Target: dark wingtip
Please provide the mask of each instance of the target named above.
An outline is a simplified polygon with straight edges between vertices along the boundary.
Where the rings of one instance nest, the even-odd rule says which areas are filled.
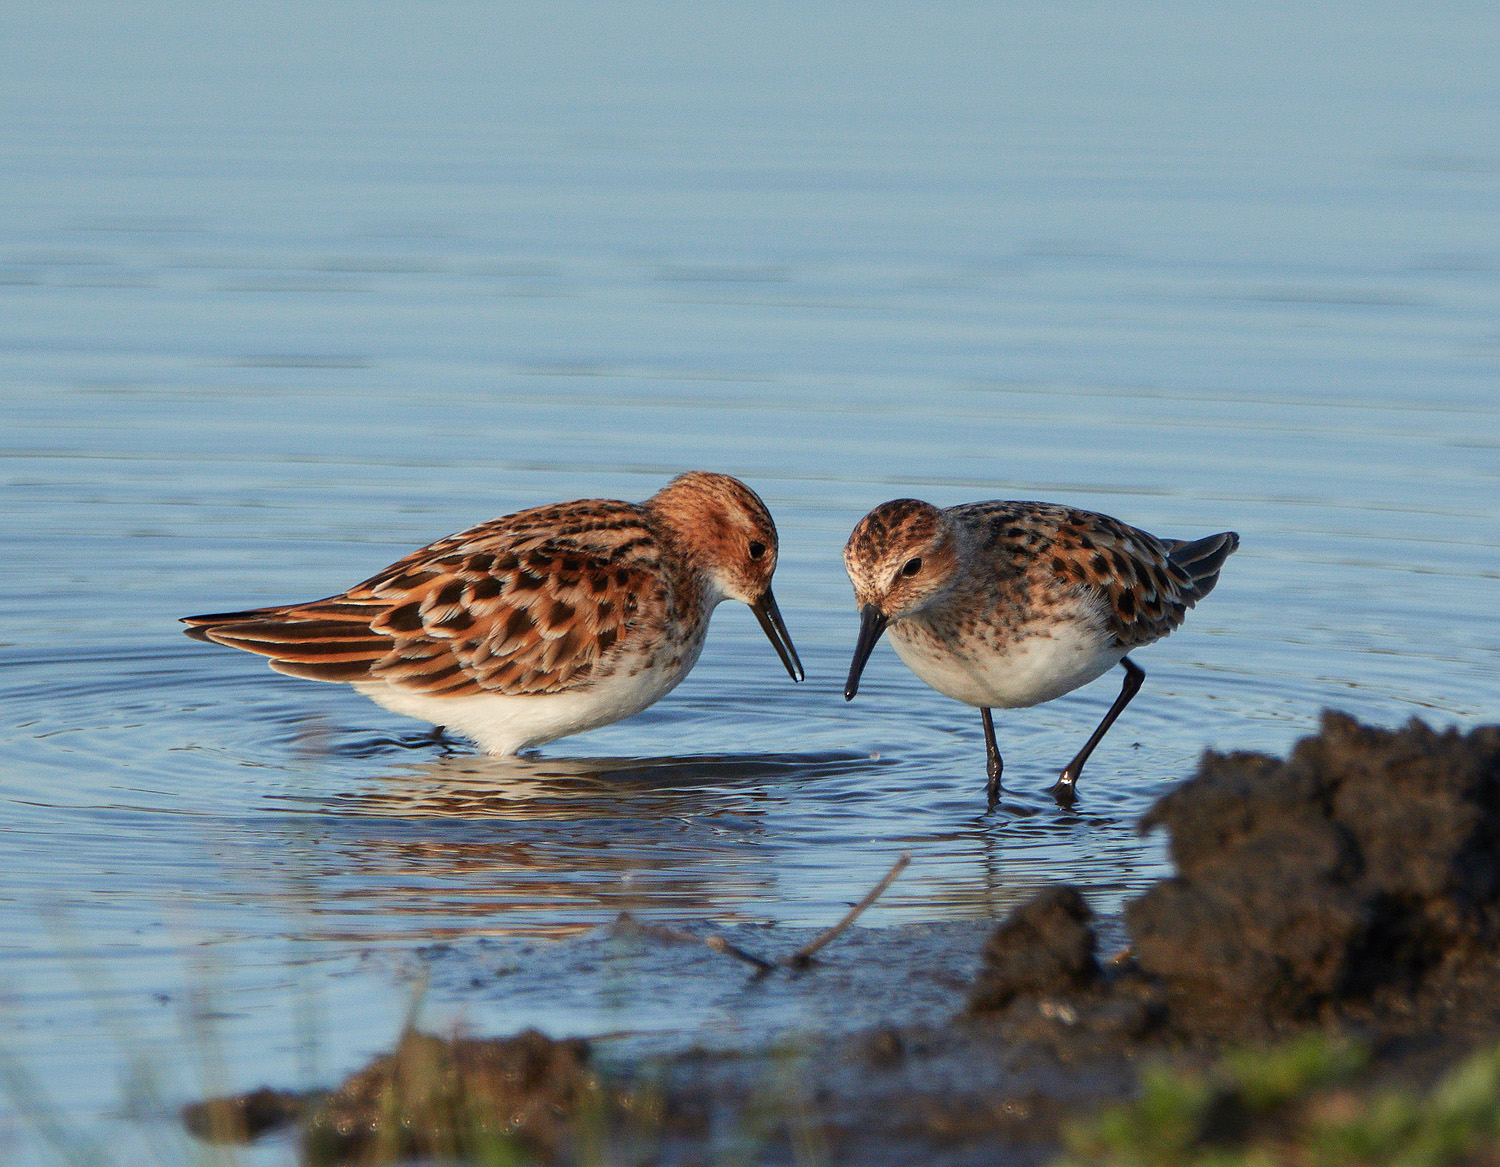
[[[1226,531],[1192,541],[1175,541],[1169,544],[1169,557],[1172,562],[1187,572],[1191,580],[1191,588],[1185,593],[1190,603],[1195,603],[1209,595],[1217,584],[1219,573],[1228,557],[1238,549],[1241,540],[1237,532]]]
[[[197,615],[179,618],[180,622],[195,626],[201,626],[240,622],[245,620],[262,618],[273,609],[253,609],[230,612],[226,612]]]
[[[227,624],[237,624],[262,613],[258,610],[204,614],[179,618],[180,622],[190,626],[184,630],[185,635],[196,640],[208,643],[219,643],[210,636],[212,631]]]

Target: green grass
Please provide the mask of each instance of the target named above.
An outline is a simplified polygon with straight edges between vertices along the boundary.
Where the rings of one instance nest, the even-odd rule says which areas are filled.
[[[1138,1099],[1066,1126],[1060,1167],[1386,1167],[1438,1167],[1462,1163],[1500,1163],[1500,1045],[1472,1055],[1428,1089],[1374,1084],[1368,1079],[1368,1051],[1356,1043],[1315,1033],[1278,1046],[1235,1051],[1205,1072],[1156,1067],[1143,1071]]]

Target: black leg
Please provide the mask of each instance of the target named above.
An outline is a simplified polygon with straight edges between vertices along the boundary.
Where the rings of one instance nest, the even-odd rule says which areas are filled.
[[[1003,763],[996,741],[990,708],[981,708],[981,712],[985,734],[987,755],[987,787],[988,809],[993,811],[998,802],[1003,767]]]
[[[1126,656],[1120,662],[1126,673],[1121,692],[1094,732],[1073,760],[1064,768],[1051,792],[1060,804],[1069,806],[1073,804],[1075,784],[1087,759],[1126,706],[1140,689],[1145,677],[1144,671]]]

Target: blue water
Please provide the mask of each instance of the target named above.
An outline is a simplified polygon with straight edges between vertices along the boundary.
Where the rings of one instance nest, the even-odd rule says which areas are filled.
[[[518,937],[534,962],[627,909],[652,920],[806,928],[830,923],[907,849],[913,866],[864,921],[875,926],[992,919],[1041,881],[1073,880],[1106,915],[1167,867],[1133,821],[1209,747],[1284,750],[1331,704],[1382,724],[1495,720],[1500,556],[1500,16],[1485,7],[1042,5],[1022,14],[985,8],[380,5],[311,3],[227,13],[214,6],[16,6],[0,11],[0,759],[0,1059],[0,1160],[52,1163],[66,1140],[104,1140],[103,1162],[186,1156],[162,1113],[203,1091],[332,1079],[390,1040],[429,946]],[[782,531],[776,590],[809,680],[794,688],[746,610],[723,607],[693,676],[650,712],[506,766],[421,745],[421,730],[340,688],[278,677],[252,658],[183,639],[177,616],[330,594],[437,536],[524,505],[591,495],[641,499],[689,467],[734,472],[764,495]],[[1044,498],[1102,510],[1167,537],[1242,533],[1219,588],[1177,635],[1139,654],[1147,685],[1089,765],[1075,812],[1060,812],[1044,790],[1118,691],[1117,675],[1046,706],[998,717],[1009,792],[1002,814],[985,819],[979,718],[922,686],[881,646],[853,705],[840,697],[857,623],[838,551],[866,509],[903,494],[943,504],[992,497]],[[425,1008],[485,1032],[694,1028],[709,1015],[626,993],[605,966],[561,996],[460,993],[436,977]],[[50,1107],[67,1136],[35,1133]]]

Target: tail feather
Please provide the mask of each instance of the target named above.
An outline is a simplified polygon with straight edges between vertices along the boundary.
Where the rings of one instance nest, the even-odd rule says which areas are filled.
[[[356,622],[299,619],[289,616],[282,619],[270,619],[208,626],[212,635],[229,639],[280,644],[296,647],[305,642],[313,644],[339,640],[364,640],[373,636],[368,619]],[[383,640],[391,641],[386,635]]]
[[[287,610],[285,607],[270,607],[258,609],[219,613],[212,613],[180,618],[180,622],[191,626],[188,635],[195,635],[194,630],[209,626],[233,624],[284,616]]]
[[[326,681],[355,681],[368,676],[372,666],[393,651],[394,638],[373,631],[369,622],[378,609],[335,601],[325,601],[312,604],[185,617],[187,635],[197,640],[216,643],[268,657],[272,668],[291,675]]]
[[[1240,540],[1236,532],[1224,532],[1191,541],[1166,540],[1171,561],[1187,572],[1193,583],[1192,598],[1195,602],[1204,598],[1212,591],[1218,581],[1219,572],[1228,556],[1238,549]]]
[[[355,624],[367,624],[380,610],[369,603],[351,602],[336,597],[307,603],[270,607],[232,612],[205,614],[180,618],[181,622],[193,628],[233,625],[269,621],[340,620]]]
[[[331,682],[353,682],[368,679],[368,662],[320,663],[295,662],[272,658],[269,662],[271,669],[286,675],[307,679]]]

